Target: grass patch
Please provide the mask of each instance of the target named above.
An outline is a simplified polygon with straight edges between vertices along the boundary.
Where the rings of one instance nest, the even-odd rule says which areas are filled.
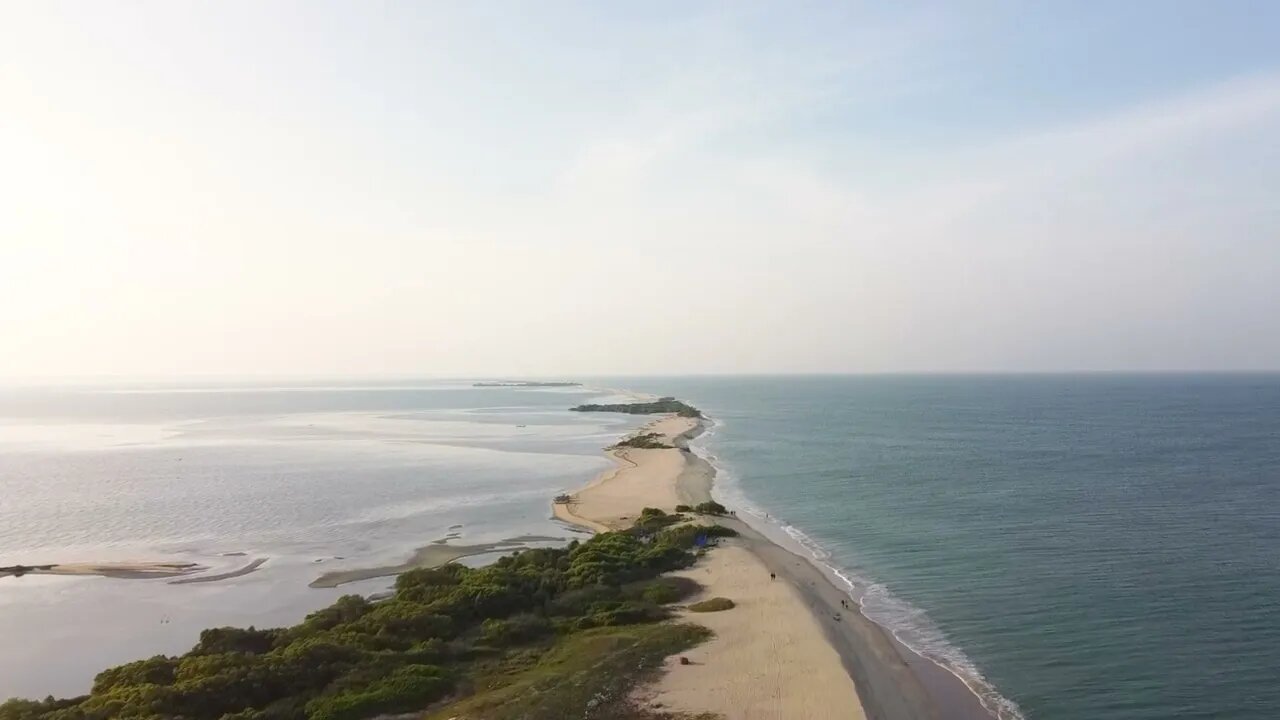
[[[634,584],[623,588],[624,596],[637,598],[655,605],[664,605],[681,601],[696,594],[702,587],[698,582],[690,578],[671,576],[663,576],[654,580],[643,583]]]
[[[683,717],[633,706],[628,697],[636,686],[656,675],[666,657],[697,645],[710,637],[710,631],[694,625],[663,623],[599,628],[576,633],[562,638],[531,666],[512,668],[504,664],[491,668],[490,672],[470,679],[474,695],[448,704],[425,716],[424,720],[447,720],[456,716],[470,720],[562,720],[569,718],[624,720],[644,720],[673,719]]]
[[[715,612],[727,610],[734,608],[735,604],[732,600],[722,597],[715,597],[707,600],[691,604],[687,608],[692,612]]]

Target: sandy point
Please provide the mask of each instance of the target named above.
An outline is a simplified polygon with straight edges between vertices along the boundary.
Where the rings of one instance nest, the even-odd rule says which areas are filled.
[[[855,685],[803,598],[786,578],[770,579],[770,569],[750,550],[744,538],[727,540],[700,558],[695,566],[676,574],[697,580],[704,588],[693,601],[711,597],[728,597],[736,607],[717,613],[681,612],[679,619],[711,628],[715,638],[682,654],[693,664],[681,664],[676,657],[667,659],[665,675],[655,684],[641,688],[633,697],[638,703],[692,713],[716,713],[729,720],[859,720],[865,717]],[[643,507],[655,507],[672,513],[678,504],[695,504],[709,499],[711,467],[682,449],[683,440],[699,429],[699,419],[667,415],[638,429],[633,435],[650,433],[671,448],[614,448],[607,451],[616,464],[564,503],[555,504],[555,514],[560,520],[599,532],[629,528]]]

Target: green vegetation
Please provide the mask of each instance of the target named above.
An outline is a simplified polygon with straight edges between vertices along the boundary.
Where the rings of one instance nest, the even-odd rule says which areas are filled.
[[[666,449],[674,449],[674,446],[664,442],[660,438],[662,436],[657,433],[643,433],[622,440],[615,444],[612,448]]]
[[[672,525],[681,518],[656,509],[645,509],[638,530],[601,534],[564,548],[524,550],[479,569],[456,565],[406,571],[396,579],[394,595],[380,603],[347,595],[292,627],[273,629],[216,628],[201,632],[198,645],[181,657],[158,656],[109,669],[98,675],[89,695],[73,699],[11,700],[0,705],[0,720],[109,720],[114,718],[204,720],[359,720],[381,714],[422,711],[449,699],[451,708],[463,708],[468,720],[583,717],[651,719],[675,716],[626,708],[627,691],[667,655],[694,645],[707,635],[702,628],[654,622],[670,617],[663,605],[683,599],[696,590],[696,582],[659,574],[691,565],[698,538],[733,533],[717,526]],[[452,710],[439,717],[463,714]]]
[[[691,512],[694,510],[691,506],[684,504],[676,505],[675,510],[678,513],[687,512]]]
[[[708,539],[724,537],[734,537],[738,535],[737,531],[727,527],[716,525],[685,524],[673,527],[663,533],[670,537],[678,537],[681,544],[686,546],[690,544],[697,545],[698,536]]]
[[[711,634],[706,629],[693,625],[661,623],[592,629],[569,636],[547,652],[514,657],[473,677],[474,691],[466,699],[450,704],[427,715],[428,720],[463,718],[470,720],[564,720],[568,718],[607,718],[611,720],[654,720],[679,716],[632,707],[628,699],[629,691],[638,683],[655,675],[665,658],[700,643]]]
[[[707,600],[691,604],[687,608],[693,612],[717,612],[731,609],[736,606],[733,601],[727,598],[721,597],[715,597]]]
[[[630,530],[631,534],[644,535],[651,535],[664,528],[676,524],[684,519],[680,514],[668,514],[657,508],[644,508]]]
[[[586,404],[571,408],[572,411],[585,412],[614,412],[632,414],[659,414],[674,413],[683,417],[703,418],[703,414],[697,409],[672,397],[664,397],[656,401],[640,403],[608,404]]]
[[[726,507],[719,503],[714,501],[708,501],[699,504],[693,508],[694,512],[702,514],[720,515],[724,515],[728,512]]]
[[[659,605],[663,605],[678,602],[696,593],[701,587],[697,582],[689,578],[677,577],[661,577],[655,580],[645,583],[639,591],[641,596],[645,601]]]

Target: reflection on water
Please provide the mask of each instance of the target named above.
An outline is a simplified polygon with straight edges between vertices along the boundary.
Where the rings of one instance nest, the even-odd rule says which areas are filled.
[[[236,571],[252,559],[268,558],[257,571],[215,582],[175,585],[159,580],[32,576],[0,580],[0,697],[74,694],[86,691],[93,674],[110,665],[158,653],[183,653],[211,625],[287,625],[345,593],[382,591],[389,581],[376,579],[327,590],[306,587],[323,572],[403,562],[415,549],[453,532],[464,543],[485,543],[516,535],[566,535],[550,518],[549,498],[608,467],[599,449],[641,422],[638,418],[570,413],[565,409],[594,396],[584,389],[471,388],[469,383],[405,384],[360,387],[0,389],[0,565],[143,560],[198,562],[214,574]]]

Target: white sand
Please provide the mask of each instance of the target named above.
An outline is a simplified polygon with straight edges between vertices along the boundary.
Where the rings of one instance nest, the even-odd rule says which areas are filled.
[[[715,638],[683,654],[696,664],[682,667],[675,658],[667,660],[668,671],[658,684],[640,690],[636,700],[690,713],[711,712],[722,714],[727,720],[861,720],[865,716],[852,680],[797,590],[784,580],[770,581],[766,566],[745,547],[730,540],[709,551],[695,567],[677,574],[693,578],[706,587],[698,599],[720,595],[732,599],[738,607],[718,613],[683,613],[683,619],[713,629]],[[645,506],[671,511],[681,502],[680,477],[687,463],[678,449],[623,449],[608,452],[618,464],[573,496],[573,503],[555,505],[555,515],[562,520],[598,531],[626,528]],[[658,433],[667,442],[697,426],[694,419],[667,416],[637,431]]]
[[[679,502],[677,491],[677,481],[684,467],[683,454],[677,449],[650,449],[622,448],[606,452],[617,463],[615,468],[603,474],[573,496],[573,503],[554,505],[555,516],[563,521],[589,528],[597,532],[628,528],[644,507],[655,507],[671,513]],[[694,428],[697,420],[673,416],[650,423],[637,432],[657,433],[662,441],[671,443],[675,437]]]
[[[737,604],[730,610],[711,613],[681,612],[682,619],[710,628],[716,636],[710,641],[683,654],[693,665],[680,665],[677,658],[667,659],[667,672],[656,686],[644,690],[641,699],[675,711],[720,713],[728,720],[851,720],[865,718],[855,687],[835,650],[828,644],[820,627],[793,587],[783,580],[769,580],[769,571],[749,550],[732,544],[723,544],[709,552],[694,568],[673,574],[691,578],[704,585],[704,591],[690,602],[713,597],[727,597]]]

